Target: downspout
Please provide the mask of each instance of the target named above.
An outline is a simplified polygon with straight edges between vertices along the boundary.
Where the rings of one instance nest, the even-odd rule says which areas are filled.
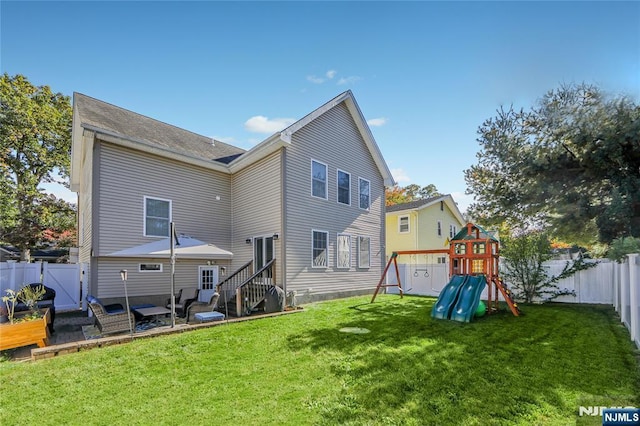
[[[414,211],[415,219],[415,250],[419,250],[419,215],[418,211]]]
[[[286,258],[287,260],[286,251],[287,232],[286,219],[287,194],[286,175],[286,148],[281,148],[281,177],[280,175],[282,195],[281,196],[281,215],[280,213],[281,221],[281,235],[279,239],[280,243],[281,261],[281,274],[282,286],[285,296],[285,301],[287,297],[287,279]]]

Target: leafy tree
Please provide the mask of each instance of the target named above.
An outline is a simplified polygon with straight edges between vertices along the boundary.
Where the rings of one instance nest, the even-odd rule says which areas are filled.
[[[620,263],[622,263],[625,259],[627,254],[636,253],[640,253],[640,238],[628,237],[625,237],[616,239],[611,243],[607,252],[607,257]]]
[[[477,156],[479,163],[464,171],[469,193],[475,195],[476,202],[470,206],[469,212],[480,223],[490,226],[506,221],[512,229],[532,229],[548,225],[555,236],[578,243],[590,243],[597,239],[605,243],[611,242],[614,238],[627,235],[640,236],[640,107],[626,97],[609,97],[592,85],[581,84],[564,86],[549,92],[529,111],[500,108],[496,116],[485,121],[478,129],[480,150]]]
[[[581,270],[587,269],[596,266],[596,262],[586,263],[581,256],[572,261],[567,261],[561,273],[555,276],[549,276],[543,264],[552,258],[551,249],[551,243],[547,234],[542,231],[533,231],[518,236],[502,238],[502,245],[501,254],[504,259],[505,270],[502,274],[505,279],[511,286],[515,298],[530,303],[538,298],[547,301],[563,295],[575,295],[574,291],[558,288],[557,281],[570,276]]]
[[[437,188],[433,183],[422,187],[416,184],[411,184],[404,187],[395,186],[391,188],[387,188],[385,192],[386,196],[386,205],[389,206],[397,204],[401,204],[423,199],[435,197],[442,195],[442,194],[438,192]]]
[[[34,86],[22,75],[10,76],[5,73],[0,79],[0,152],[2,156],[0,162],[0,206],[2,213],[0,220],[0,241],[12,244],[21,250],[23,260],[30,260],[30,250],[41,243],[45,229],[57,232],[71,229],[75,226],[74,206],[39,189],[40,184],[54,181],[57,175],[67,178],[70,160],[72,112],[69,97],[51,91],[48,86]]]

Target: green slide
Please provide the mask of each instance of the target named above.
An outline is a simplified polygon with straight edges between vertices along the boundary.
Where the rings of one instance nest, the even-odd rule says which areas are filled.
[[[478,307],[481,294],[486,284],[486,279],[484,275],[480,275],[478,276],[468,276],[468,278],[461,287],[458,299],[454,306],[450,316],[451,320],[462,322],[470,322]]]
[[[446,286],[442,290],[437,300],[432,309],[431,317],[438,319],[446,319],[449,317],[452,308],[458,298],[458,294],[469,276],[463,275],[454,275]]]

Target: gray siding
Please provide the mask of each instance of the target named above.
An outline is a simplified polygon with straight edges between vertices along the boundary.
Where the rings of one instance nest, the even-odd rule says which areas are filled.
[[[285,211],[286,231],[287,291],[295,290],[301,298],[320,296],[330,293],[340,293],[373,289],[379,280],[383,269],[384,215],[384,188],[383,179],[352,118],[344,104],[340,104],[307,125],[294,134],[291,146],[286,149],[286,206]],[[321,269],[311,268],[311,238],[313,229],[329,232],[328,267]],[[328,164],[328,200],[311,197],[311,159]],[[351,234],[351,269],[336,269],[336,242],[338,233]],[[338,169],[351,174],[351,206],[337,204],[336,174]],[[371,267],[367,269],[357,269],[357,244],[355,239],[359,236],[371,237]],[[369,180],[371,189],[371,206],[369,212],[359,208],[358,177]]]
[[[213,171],[101,142],[99,145],[100,167],[95,170],[99,175],[99,197],[97,205],[98,217],[97,217],[99,245],[96,249],[95,256],[103,256],[116,251],[155,241],[157,238],[144,236],[144,196],[172,200],[172,217],[178,233],[185,234],[209,243],[213,243],[226,250],[231,250],[231,193],[230,176],[224,173]]]
[[[92,232],[93,228],[92,217],[93,189],[93,172],[94,168],[93,145],[93,137],[83,136],[83,155],[81,161],[81,171],[80,186],[78,196],[78,216],[79,262],[83,263],[90,262],[92,243]]]
[[[282,187],[281,170],[281,152],[279,151],[236,173],[232,177],[232,251],[234,255],[232,272],[253,258],[253,247],[245,242],[247,238],[259,236],[271,236],[275,233],[281,234]],[[276,272],[276,281],[280,285],[282,276],[281,239],[275,242]]]
[[[128,271],[127,291],[131,304],[140,303],[150,303],[161,304],[170,295],[171,281],[171,265],[169,259],[139,259],[99,258],[97,262],[97,279],[100,285],[93,295],[106,301],[111,300],[122,300],[124,296],[124,285],[120,277],[120,270],[124,269]],[[198,267],[207,265],[205,260],[182,259],[178,258],[175,267],[175,285],[176,291],[183,287],[198,287]],[[138,272],[139,263],[163,263],[163,272]],[[218,260],[215,265],[230,267],[230,262]]]

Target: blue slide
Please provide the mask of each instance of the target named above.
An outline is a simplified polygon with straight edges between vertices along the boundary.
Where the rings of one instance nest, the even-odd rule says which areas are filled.
[[[452,307],[458,298],[460,290],[469,277],[465,275],[454,275],[448,284],[444,287],[432,309],[431,317],[438,319],[446,319],[449,317]]]
[[[481,294],[486,284],[486,279],[484,275],[480,275],[478,276],[468,276],[468,278],[462,286],[458,299],[451,313],[450,318],[452,320],[462,322],[470,322],[478,307]]]

